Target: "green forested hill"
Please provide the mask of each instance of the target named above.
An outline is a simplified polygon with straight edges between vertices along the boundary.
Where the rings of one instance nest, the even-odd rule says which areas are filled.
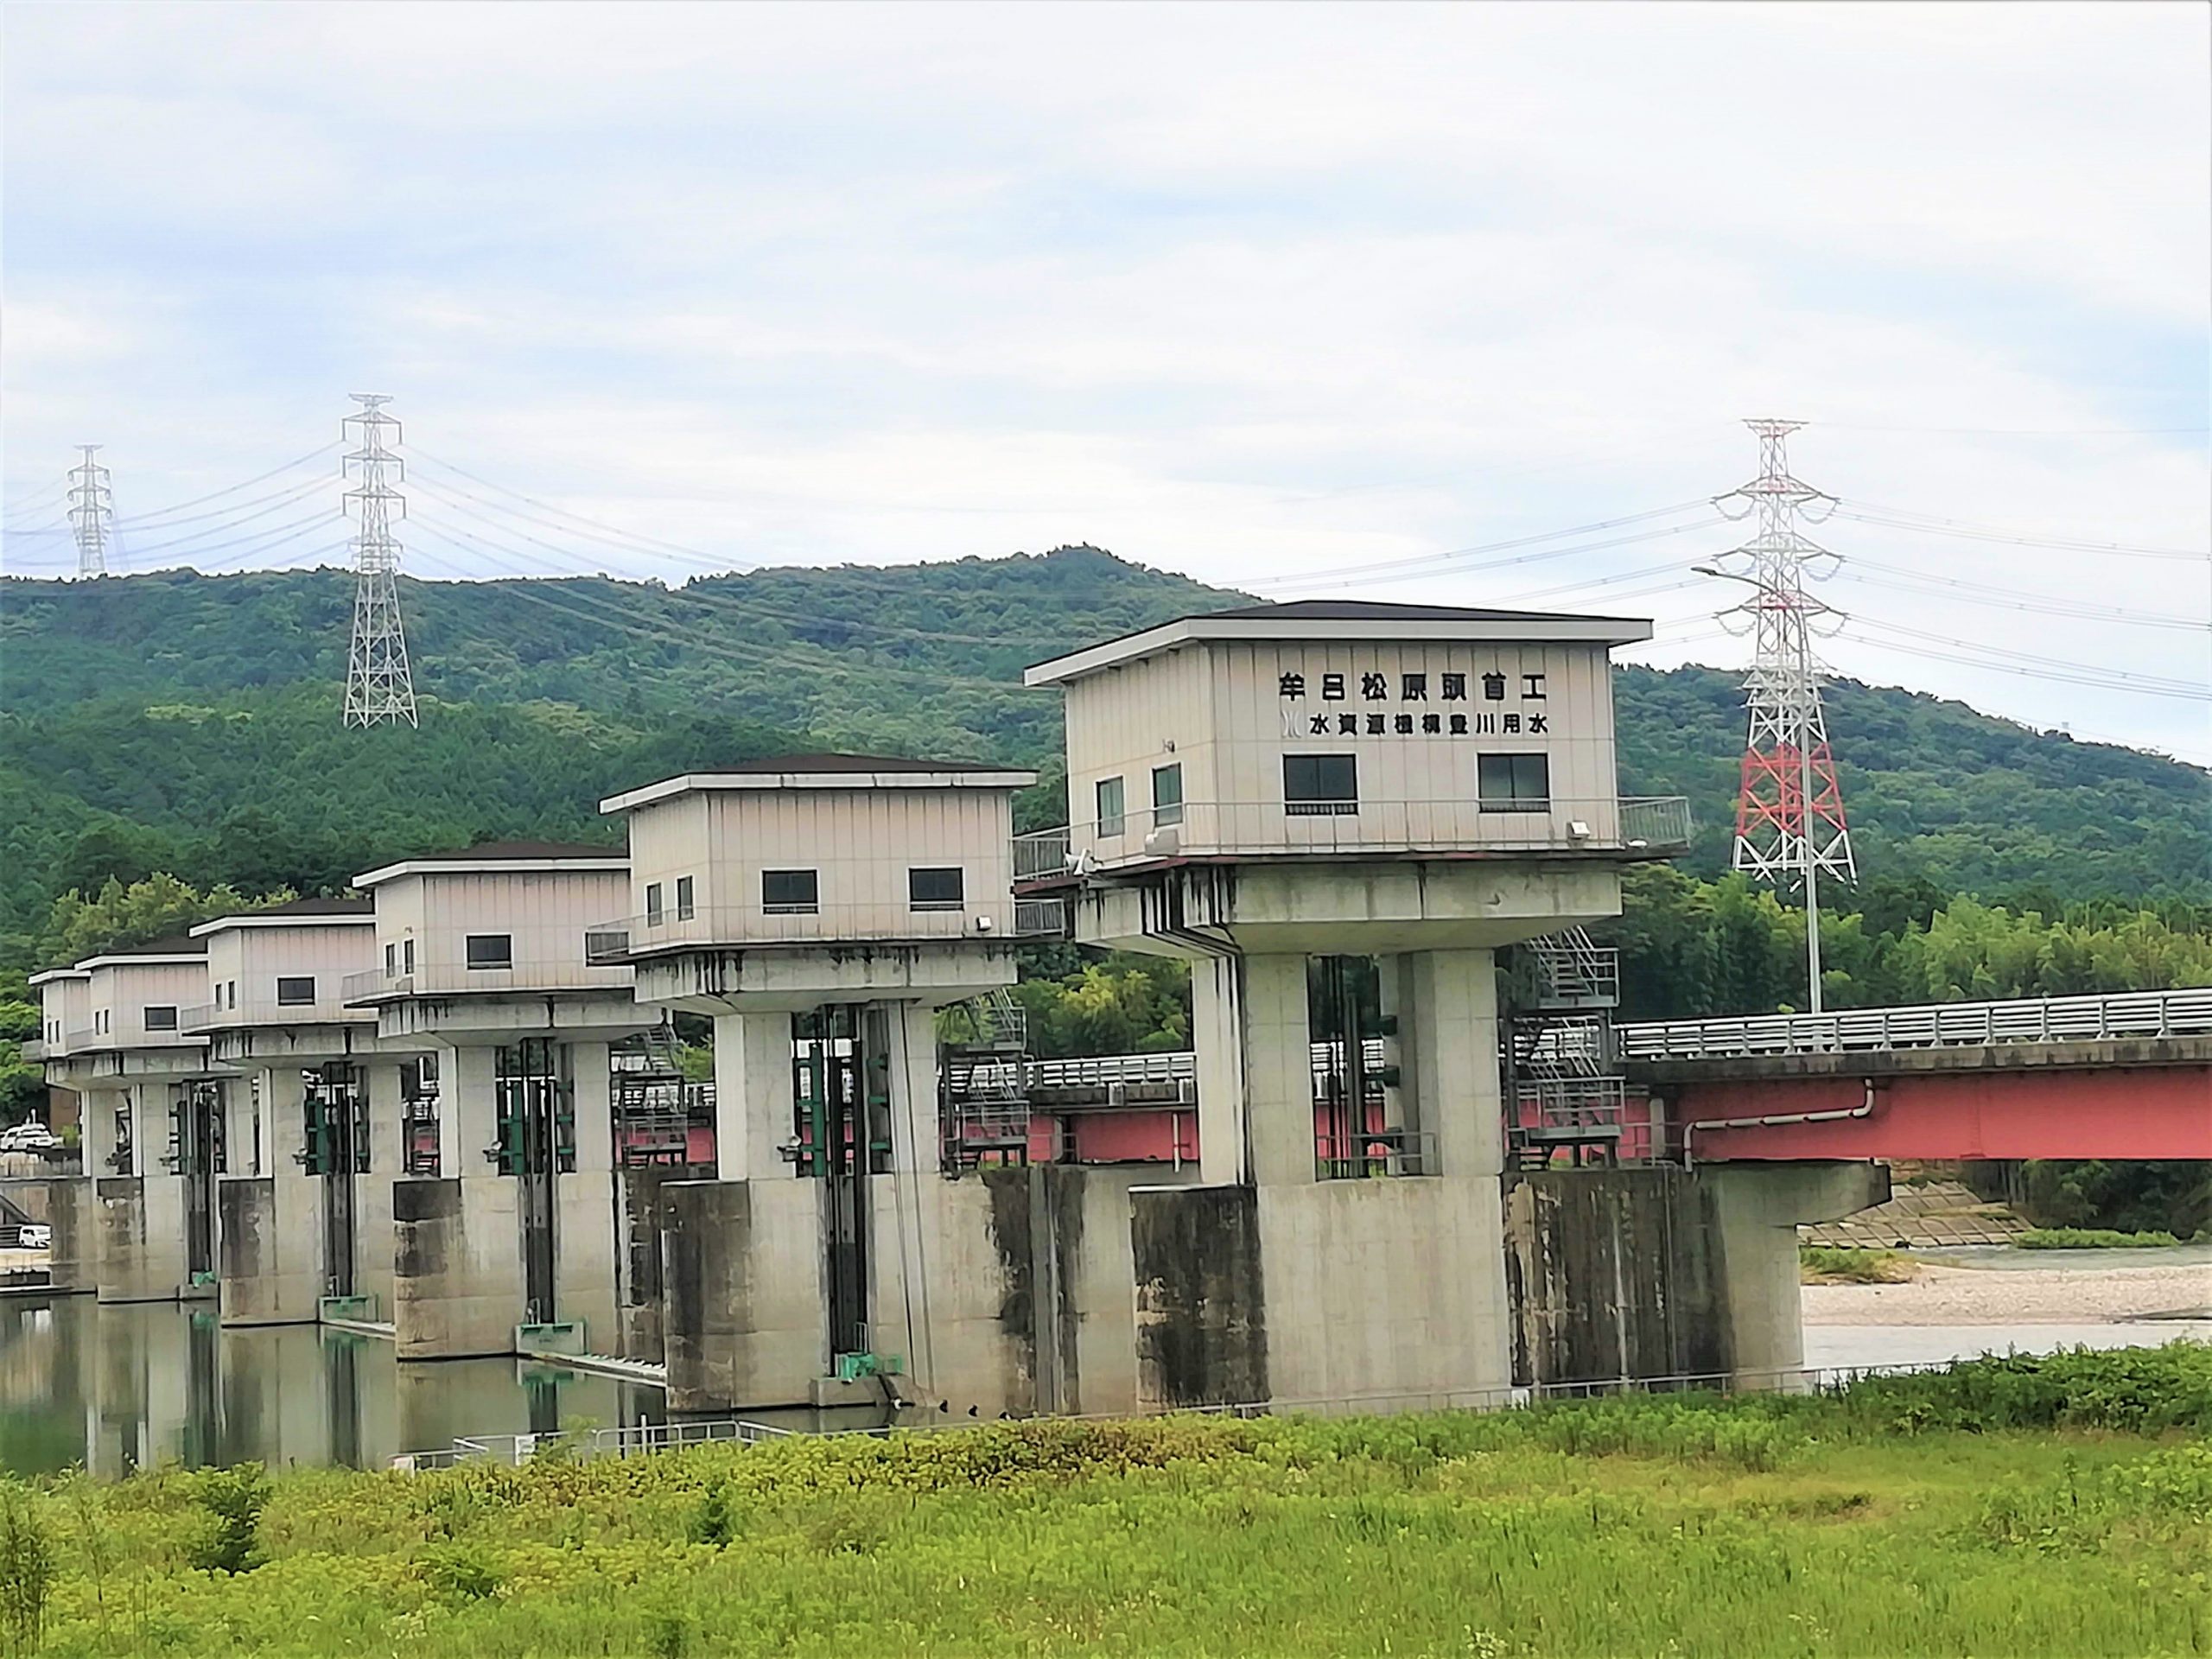
[[[1058,699],[1019,687],[1021,665],[1087,641],[1229,601],[1230,595],[1087,548],[1038,556],[896,569],[783,569],[697,581],[679,590],[603,579],[404,585],[423,728],[345,733],[337,724],[351,580],[333,570],[210,577],[175,572],[76,584],[0,579],[0,933],[20,933],[63,887],[163,869],[251,888],[336,882],[376,859],[482,834],[606,835],[594,808],[600,795],[678,767],[742,758],[796,742],[1051,765],[1059,747]],[[2212,894],[2207,774],[2160,758],[2031,731],[1925,696],[1844,683],[1831,690],[1831,724],[1866,871],[1987,894],[2045,893],[2055,899]],[[1694,866],[1711,871],[1722,862],[1742,719],[1735,675],[1697,669],[1624,671],[1618,688],[1624,791],[1689,794],[1704,829]]]

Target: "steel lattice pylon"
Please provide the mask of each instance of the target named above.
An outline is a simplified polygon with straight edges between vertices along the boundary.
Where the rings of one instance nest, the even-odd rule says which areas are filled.
[[[84,457],[79,467],[71,470],[68,518],[74,535],[79,557],[78,575],[80,578],[107,575],[106,552],[112,537],[112,511],[109,470],[94,460],[100,444],[79,445]]]
[[[359,447],[344,456],[345,476],[358,480],[345,498],[358,512],[359,527],[353,543],[356,588],[343,715],[346,727],[366,727],[386,721],[417,726],[416,707],[396,583],[400,549],[390,526],[395,518],[404,518],[404,497],[391,485],[404,476],[404,463],[390,447],[400,442],[400,423],[382,410],[389,397],[376,394],[351,394],[362,408],[342,423],[350,440],[359,427]]]
[[[1832,499],[1795,479],[1789,470],[1785,441],[1803,423],[1757,419],[1745,423],[1760,440],[1761,474],[1736,492],[1758,515],[1754,539],[1722,557],[1737,564],[1724,573],[1752,585],[1757,593],[1730,613],[1747,618],[1754,640],[1753,665],[1745,683],[1749,730],[1741,766],[1732,868],[1770,882],[1802,881],[1807,902],[1810,1007],[1821,1009],[1817,895],[1821,873],[1855,881],[1856,871],[1848,824],[1827,732],[1813,638],[1821,619],[1840,614],[1806,590],[1806,580],[1824,560],[1832,569],[1837,556],[1803,536],[1796,523],[1811,504]]]

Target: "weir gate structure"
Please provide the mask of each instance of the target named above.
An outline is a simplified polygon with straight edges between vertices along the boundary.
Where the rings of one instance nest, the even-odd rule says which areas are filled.
[[[363,874],[358,899],[303,900],[39,975],[48,1082],[83,1128],[85,1176],[47,1183],[55,1284],[116,1300],[214,1297],[227,1324],[313,1322],[389,1338],[406,1359],[524,1352],[664,1383],[679,1410],[889,1403],[936,1413],[1110,1412],[1241,1402],[1473,1403],[1515,1385],[1793,1370],[1799,1363],[1795,1228],[1883,1198],[1878,1156],[2205,1156],[2208,1009],[2195,994],[1617,1027],[1615,963],[1583,930],[1618,912],[1621,867],[1688,844],[1684,803],[1616,796],[1607,651],[1646,626],[1617,620],[1397,606],[1294,604],[1183,619],[1039,666],[1031,682],[1065,690],[1072,823],[1016,836],[1012,801],[1031,774],[982,765],[852,755],[779,756],[669,778],[603,801],[628,849],[514,842],[413,856]],[[1067,1062],[1030,1059],[1011,987],[1020,941],[1068,937],[1192,963],[1193,1052]],[[671,1023],[678,1015],[712,1021],[712,1081],[685,1073]]]

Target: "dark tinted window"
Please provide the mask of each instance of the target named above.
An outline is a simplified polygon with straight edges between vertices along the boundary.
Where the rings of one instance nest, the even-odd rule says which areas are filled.
[[[676,885],[676,907],[677,920],[691,919],[695,914],[694,896],[695,893],[694,878],[687,875],[677,879]]]
[[[959,867],[943,868],[913,868],[909,871],[910,906],[914,910],[950,910],[962,908],[964,899],[963,869]]]
[[[1183,820],[1183,782],[1179,763],[1152,769],[1154,823],[1155,827],[1180,824]]]
[[[809,913],[818,910],[818,873],[811,869],[798,870],[766,870],[762,873],[762,897],[764,909],[770,913]]]
[[[316,999],[315,979],[311,976],[283,976],[276,980],[276,1001],[281,1006],[296,1006],[313,1004]]]
[[[1283,763],[1286,809],[1292,815],[1357,814],[1357,758],[1350,754],[1285,754]]]
[[[1116,836],[1123,833],[1125,827],[1125,796],[1123,778],[1116,776],[1099,780],[1095,786],[1096,833],[1101,836]]]
[[[1478,756],[1478,802],[1483,810],[1547,810],[1549,802],[1548,756],[1540,753],[1510,754],[1485,754]]]
[[[507,969],[512,966],[512,939],[511,935],[467,935],[466,942],[466,958],[467,968],[474,969]]]
[[[143,1008],[143,1027],[148,1031],[173,1031],[178,1029],[178,1010],[175,1005],[149,1005]]]

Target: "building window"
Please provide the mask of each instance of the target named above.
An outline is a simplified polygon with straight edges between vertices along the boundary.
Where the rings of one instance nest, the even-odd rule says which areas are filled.
[[[410,937],[402,942],[402,972],[404,976],[412,976],[416,968],[415,941]]]
[[[387,942],[384,947],[384,973],[386,977],[395,977],[397,973],[397,945],[396,942]]]
[[[813,869],[762,871],[762,899],[764,910],[770,914],[816,913],[818,910],[818,874]]]
[[[912,868],[909,872],[910,906],[914,911],[957,911],[964,905],[964,872],[961,867],[943,868]]]
[[[276,982],[276,1001],[279,1006],[302,1006],[313,1004],[316,999],[315,979],[311,976],[280,976]]]
[[[1480,810],[1485,812],[1546,811],[1549,809],[1548,757],[1541,753],[1484,754],[1478,756],[1478,790]]]
[[[660,882],[648,883],[645,890],[645,920],[647,926],[659,926],[664,919],[664,887]]]
[[[175,1005],[148,1005],[143,1009],[143,1027],[148,1031],[175,1031],[178,1027],[178,1010]]]
[[[1180,764],[1176,764],[1154,768],[1152,772],[1153,821],[1155,828],[1180,824],[1183,821],[1183,790]]]
[[[1125,831],[1125,801],[1124,779],[1119,776],[1098,780],[1095,787],[1096,834],[1101,836],[1118,836]]]
[[[693,919],[695,913],[695,888],[693,877],[687,875],[676,880],[676,916],[679,921]]]
[[[470,935],[466,938],[466,963],[469,969],[502,969],[512,967],[512,936],[505,934],[493,935]]]
[[[1357,815],[1358,809],[1356,756],[1349,754],[1300,754],[1283,756],[1284,791],[1287,813],[1293,816]]]

